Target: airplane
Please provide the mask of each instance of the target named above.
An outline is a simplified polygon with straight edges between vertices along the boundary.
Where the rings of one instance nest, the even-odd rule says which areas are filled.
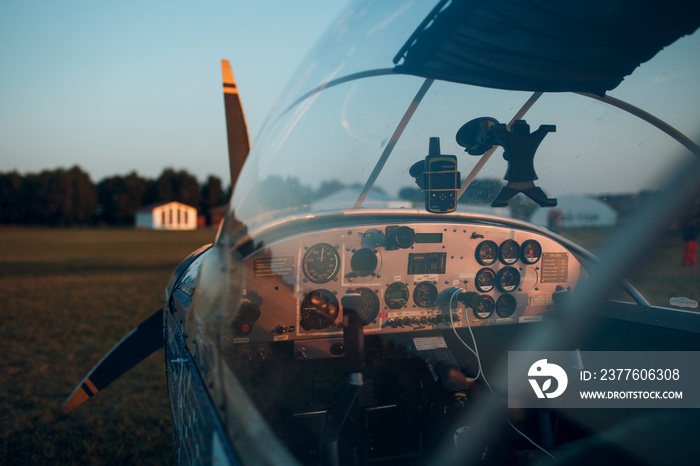
[[[695,433],[700,419],[696,371],[700,345],[700,316],[694,296],[679,296],[675,283],[698,283],[694,269],[678,272],[671,263],[681,258],[662,257],[668,227],[700,194],[698,68],[700,9],[694,1],[604,2],[479,2],[463,0],[428,2],[366,0],[352,3],[302,65],[251,146],[238,90],[228,61],[221,61],[233,195],[213,243],[195,251],[176,268],[166,287],[165,305],[130,333],[94,367],[63,405],[70,412],[163,345],[178,462],[186,464],[584,464],[696,464]],[[577,242],[562,223],[563,192],[615,196],[627,202],[615,226],[577,230]],[[475,181],[496,178],[499,182],[485,205],[468,189]],[[654,286],[639,289],[624,278],[646,266],[654,268]],[[543,208],[554,222],[541,227],[522,217]],[[590,389],[617,395],[603,399],[584,399],[581,391]],[[411,202],[388,195],[404,189],[418,194]]]

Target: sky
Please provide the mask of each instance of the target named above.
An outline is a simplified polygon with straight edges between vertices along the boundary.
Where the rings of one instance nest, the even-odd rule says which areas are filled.
[[[77,165],[89,173],[94,183],[109,176],[138,172],[142,177],[155,178],[166,168],[185,169],[202,181],[212,173],[228,184],[228,165],[220,64],[222,58],[229,59],[239,87],[252,141],[301,59],[325,30],[347,5],[342,0],[260,0],[256,2],[239,0],[195,2],[151,0],[147,1],[104,2],[77,0],[54,2],[24,1],[0,1],[0,173],[16,170],[24,174]],[[654,64],[640,68],[628,81],[644,84],[617,88],[612,94],[639,104],[686,132],[694,132],[700,98],[697,88],[700,60],[693,60],[700,48],[700,33],[655,57]],[[560,142],[555,148],[555,163],[537,173],[556,192],[558,183],[568,190],[573,186],[560,172],[578,173],[577,158],[583,171],[631,173],[628,166],[614,170],[609,155],[621,152],[611,145],[597,155],[599,161],[581,158]],[[576,136],[587,146],[591,135],[600,136],[598,130],[567,129],[563,117],[554,119],[552,112],[538,115],[539,105],[528,114],[534,124],[558,123],[558,133],[548,138],[553,141]],[[288,157],[291,167],[281,164],[276,167],[286,173],[307,169],[294,157]],[[626,176],[631,185],[617,188],[630,190],[649,185],[647,178]],[[577,101],[562,108],[574,117],[584,111]],[[492,163],[499,178],[504,170],[498,156]],[[585,184],[577,192],[596,191],[595,187]],[[657,168],[636,163],[653,175]],[[635,154],[614,158],[622,163]],[[356,105],[366,105],[368,100],[355,99]],[[541,153],[537,162],[543,163],[546,154]],[[621,129],[613,126],[604,130],[615,132]],[[329,121],[329,112],[320,115]],[[506,112],[500,119],[511,118]]]
[[[345,5],[346,1],[304,0],[293,2],[280,0],[187,2],[183,1],[104,2],[83,0],[41,1],[0,1],[0,173],[16,170],[23,174],[78,165],[96,182],[106,177],[136,171],[143,177],[155,178],[167,167],[189,171],[202,181],[211,173],[228,183],[228,165],[220,65],[221,58],[230,59],[240,92],[252,140],[301,59]]]

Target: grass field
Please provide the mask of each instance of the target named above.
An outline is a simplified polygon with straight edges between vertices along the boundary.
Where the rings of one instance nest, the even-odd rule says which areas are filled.
[[[683,244],[678,231],[670,230],[663,236],[657,239],[653,247],[641,252],[633,269],[627,278],[644,296],[653,305],[671,308],[670,300],[674,297],[685,297],[700,303],[700,271],[698,267],[687,269],[682,266],[683,252]],[[594,254],[599,254],[603,245],[609,238],[613,230],[603,229],[574,229],[563,231],[564,236],[585,247]],[[630,300],[631,299],[621,291],[610,297],[614,299]],[[605,261],[605,257],[599,256],[600,260]]]
[[[169,232],[99,229],[52,230],[30,229],[0,229],[0,350],[3,356],[0,371],[0,464],[170,464],[175,461],[162,349],[68,416],[62,413],[61,404],[92,367],[117,342],[135,326],[161,306],[166,282],[177,264],[193,250],[213,240],[214,231]],[[670,232],[654,250],[647,252],[632,281],[649,293],[652,302],[667,306],[670,296],[684,296],[700,302],[700,282],[697,269],[689,270],[681,268],[682,244],[677,234]],[[605,238],[606,230],[566,231],[567,236],[586,244],[594,252]]]
[[[213,240],[215,231],[169,232],[114,230],[0,229],[0,350],[3,356],[0,368],[0,464],[171,464],[175,461],[162,349],[68,416],[62,413],[61,404],[94,364],[137,324],[161,307],[166,283],[177,264],[196,248]]]

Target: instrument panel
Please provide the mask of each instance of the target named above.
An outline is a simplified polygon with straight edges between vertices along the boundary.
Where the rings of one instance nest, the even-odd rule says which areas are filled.
[[[341,227],[295,235],[273,242],[243,260],[247,271],[243,306],[254,319],[239,315],[233,325],[234,344],[342,338],[342,296],[352,290],[361,296],[361,309],[357,310],[363,324],[364,334],[387,334],[456,327],[502,325],[540,321],[544,313],[553,307],[552,296],[557,289],[574,288],[581,272],[581,265],[574,255],[558,242],[537,233],[502,226],[418,222],[414,223]]]

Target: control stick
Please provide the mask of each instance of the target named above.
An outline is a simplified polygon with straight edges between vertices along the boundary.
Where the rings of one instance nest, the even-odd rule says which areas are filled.
[[[324,433],[324,455],[325,465],[334,466],[339,465],[338,442],[339,434],[347,419],[363,383],[363,373],[365,366],[364,337],[362,321],[358,314],[358,310],[362,307],[362,296],[354,290],[349,290],[341,299],[343,311],[343,335],[345,354],[343,361],[348,374],[348,379],[338,401],[334,407],[328,411]]]

